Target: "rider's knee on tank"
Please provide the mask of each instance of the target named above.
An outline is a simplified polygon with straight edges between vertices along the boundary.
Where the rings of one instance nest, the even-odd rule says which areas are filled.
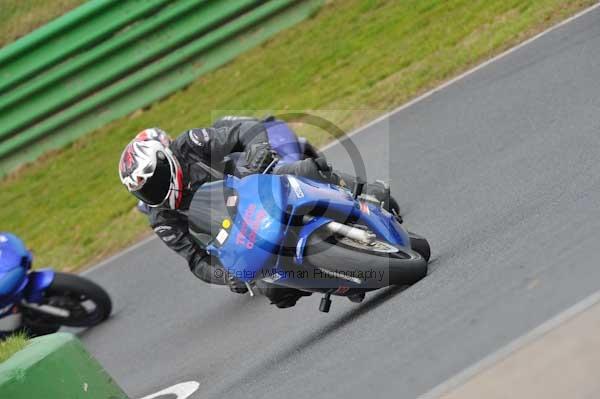
[[[381,203],[386,210],[393,213],[394,210],[398,216],[400,213],[400,209],[398,203],[391,195],[391,191],[389,185],[382,180],[376,180],[375,182],[369,183],[364,186],[363,194],[368,200],[369,198],[374,202]],[[331,179],[334,184],[344,187],[354,192],[358,180],[358,178],[349,174],[334,170],[331,173]]]
[[[381,180],[376,180],[375,182],[367,184],[365,188],[366,194],[374,197],[381,203],[383,203],[383,206],[386,210],[391,211],[395,208],[397,208],[397,202],[392,198],[390,188],[388,184]],[[399,211],[399,208],[394,210]]]
[[[287,174],[309,178],[337,185],[348,189],[353,192],[358,180],[355,176],[332,169],[324,157],[315,159],[308,158],[303,160],[276,166],[273,173],[276,174]],[[381,203],[386,210],[400,215],[400,210],[397,201],[392,197],[389,185],[381,180],[376,180],[375,182],[366,184],[364,190],[364,194],[373,198],[377,203]]]

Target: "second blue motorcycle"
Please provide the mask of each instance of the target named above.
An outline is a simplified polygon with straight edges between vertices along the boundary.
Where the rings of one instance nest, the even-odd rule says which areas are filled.
[[[109,317],[112,307],[111,299],[104,289],[95,283],[79,275],[57,272],[49,268],[32,270],[32,255],[21,240],[13,234],[0,231],[0,338],[4,335],[17,331],[24,331],[31,336],[55,333],[61,326],[82,327],[92,327]]]

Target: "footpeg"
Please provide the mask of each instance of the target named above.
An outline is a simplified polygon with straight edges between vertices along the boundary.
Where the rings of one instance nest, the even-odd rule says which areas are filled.
[[[330,298],[331,294],[329,293],[328,293],[324,295],[320,302],[319,309],[321,312],[328,313],[330,309],[331,305],[332,302]]]

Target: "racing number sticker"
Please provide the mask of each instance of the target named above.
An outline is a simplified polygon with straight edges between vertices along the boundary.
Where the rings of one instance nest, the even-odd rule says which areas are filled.
[[[236,244],[244,246],[247,250],[253,248],[257,238],[257,233],[260,227],[261,222],[265,219],[267,215],[265,211],[261,209],[256,213],[256,204],[250,204],[244,213],[241,227],[236,237]]]

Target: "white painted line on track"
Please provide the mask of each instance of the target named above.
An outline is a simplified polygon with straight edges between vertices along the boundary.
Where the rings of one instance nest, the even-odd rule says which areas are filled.
[[[489,65],[517,51],[545,35],[567,24],[600,7],[600,2],[591,6],[528,39],[509,49],[497,55],[436,87],[387,113],[360,127],[341,138],[347,139],[384,120],[392,115],[405,109],[425,99]],[[337,144],[339,144],[340,140],[335,140],[321,148],[322,152]]]
[[[567,309],[520,337],[515,339],[507,345],[486,357],[424,394],[418,398],[422,399],[435,399],[464,384],[469,380],[484,371],[506,358],[513,353],[545,335],[570,319],[600,302],[600,291],[597,291],[586,298]]]
[[[547,34],[571,22],[600,7],[600,2],[593,5],[547,29],[498,55],[482,63],[452,79],[385,114],[351,132],[342,139],[349,138],[384,120],[392,115],[409,107],[425,99],[483,68],[490,64],[503,58]],[[87,269],[79,274],[87,274],[150,242],[158,237],[154,236],[145,239]],[[340,140],[335,140],[320,149],[324,151],[340,143]]]
[[[175,395],[175,399],[185,399],[191,396],[195,392],[197,391],[200,385],[197,381],[189,381],[188,382],[180,383],[153,394],[146,396],[140,399],[152,399],[162,397],[160,396]]]

